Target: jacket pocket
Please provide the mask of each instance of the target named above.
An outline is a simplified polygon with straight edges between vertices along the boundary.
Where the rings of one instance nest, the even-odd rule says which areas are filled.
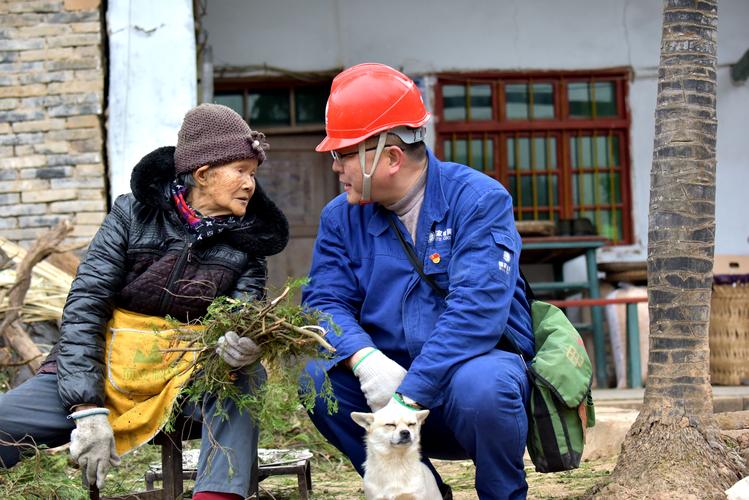
[[[517,240],[510,235],[506,233],[498,231],[492,231],[492,237],[495,245],[493,250],[496,264],[493,268],[494,275],[502,281],[511,277],[513,272],[513,267],[517,266],[516,252]]]

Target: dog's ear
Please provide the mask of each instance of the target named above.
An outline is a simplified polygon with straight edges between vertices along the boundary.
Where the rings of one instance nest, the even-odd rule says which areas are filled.
[[[416,412],[416,417],[419,424],[423,424],[423,423],[428,416],[430,412],[428,409],[424,409],[426,410],[421,410]]]
[[[352,412],[351,417],[355,422],[366,430],[368,430],[372,423],[374,419],[374,414],[370,413],[358,412]]]

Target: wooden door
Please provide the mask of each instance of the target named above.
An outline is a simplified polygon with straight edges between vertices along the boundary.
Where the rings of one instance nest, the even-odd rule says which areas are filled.
[[[314,241],[316,236],[320,213],[325,204],[340,192],[336,174],[332,172],[330,155],[316,152],[314,148],[325,136],[320,133],[312,134],[269,134],[267,139],[270,145],[268,158],[258,171],[258,180],[271,198],[281,209],[288,219],[290,227],[290,240],[285,250],[279,254],[269,258],[269,279],[268,286],[271,291],[279,289],[286,281],[288,277],[300,277],[308,275]]]

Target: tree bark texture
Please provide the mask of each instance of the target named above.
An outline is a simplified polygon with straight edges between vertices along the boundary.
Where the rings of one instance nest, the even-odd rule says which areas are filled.
[[[708,336],[715,227],[715,192],[717,0],[665,0],[664,7],[649,207],[648,288],[650,323],[650,347],[647,384],[643,408],[622,446],[622,453],[608,485],[597,493],[601,498],[724,498],[723,492],[742,476],[745,464],[739,455],[724,444],[712,413],[712,390],[710,385]]]

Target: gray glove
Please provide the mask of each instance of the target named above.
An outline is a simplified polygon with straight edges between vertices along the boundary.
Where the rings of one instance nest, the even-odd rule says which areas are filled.
[[[74,419],[76,427],[71,433],[70,452],[72,458],[78,463],[81,470],[85,472],[88,484],[96,484],[98,488],[102,488],[106,479],[106,475],[111,465],[118,466],[121,458],[117,456],[113,431],[107,417],[108,410],[101,408],[73,412],[69,417]]]
[[[370,408],[374,412],[384,407],[390,400],[405,376],[407,372],[404,368],[378,350],[374,350],[362,357],[352,369],[359,380],[362,391]]]
[[[254,362],[261,356],[261,349],[250,339],[246,337],[239,337],[237,333],[232,330],[228,331],[218,339],[218,346],[215,350],[223,360],[233,368],[241,368]]]

